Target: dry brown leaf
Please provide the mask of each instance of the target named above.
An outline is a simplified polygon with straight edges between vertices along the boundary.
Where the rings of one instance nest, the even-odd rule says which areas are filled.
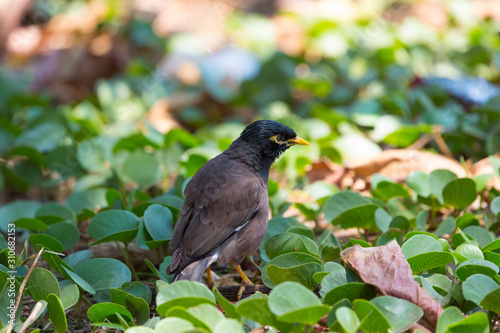
[[[403,149],[397,150],[387,150],[383,151],[378,155],[370,158],[352,159],[345,161],[345,166],[355,171],[358,176],[367,177],[375,173],[379,173],[387,176],[397,181],[404,181],[410,173],[414,171],[421,171],[427,174],[437,169],[446,169],[452,171],[459,177],[466,177],[466,172],[459,162],[450,158],[437,154],[429,152]]]
[[[490,162],[489,158],[485,158],[475,163],[471,166],[469,170],[471,176],[475,176],[485,174],[494,174],[494,170],[493,167]],[[495,177],[492,177],[489,181],[487,185],[487,188],[494,188],[498,190],[500,190],[500,179]]]
[[[160,133],[165,134],[174,128],[179,128],[180,124],[174,119],[170,113],[170,105],[169,101],[165,98],[161,98],[152,105],[147,114],[146,117],[151,124],[151,125],[155,127]]]
[[[342,251],[341,257],[348,267],[354,270],[365,283],[375,286],[382,294],[401,298],[409,301],[419,306],[424,312],[423,319],[433,327],[436,327],[438,318],[444,310],[442,306],[431,297],[413,278],[412,271],[397,242],[393,241],[385,246],[366,248],[356,245]]]

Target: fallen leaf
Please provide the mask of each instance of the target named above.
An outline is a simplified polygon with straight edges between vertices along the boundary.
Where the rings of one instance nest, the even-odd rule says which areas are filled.
[[[429,152],[404,149],[398,149],[394,150],[386,150],[375,156],[368,158],[364,158],[350,159],[345,161],[345,166],[350,169],[356,172],[359,177],[368,177],[375,173],[379,173],[387,176],[397,181],[404,181],[411,172],[416,171],[421,171],[428,174],[434,170],[439,169],[446,169],[455,173],[459,178],[466,177],[466,172],[459,162],[445,156]]]
[[[341,252],[341,258],[347,265],[347,266],[355,271],[365,283],[373,285],[383,294],[405,299],[419,306],[424,312],[423,318],[431,327],[436,327],[438,318],[444,310],[442,306],[431,297],[417,282],[413,280],[413,275],[409,264],[402,252],[397,242],[395,240],[384,246],[369,248],[363,248],[357,244]]]

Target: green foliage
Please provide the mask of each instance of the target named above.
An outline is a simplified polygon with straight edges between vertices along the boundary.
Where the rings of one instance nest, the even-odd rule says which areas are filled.
[[[0,239],[0,321],[7,325],[10,281],[17,293],[33,255],[43,247],[44,266],[33,269],[23,294],[44,305],[56,333],[81,329],[66,312],[90,301],[86,319],[93,325],[135,332],[243,332],[263,324],[284,332],[307,332],[327,314],[326,324],[334,332],[404,332],[423,316],[418,306],[403,299],[377,295],[375,287],[365,283],[350,269],[340,264],[340,251],[355,244],[365,247],[382,246],[396,239],[411,268],[414,277],[445,308],[435,332],[489,332],[489,319],[500,314],[500,242],[496,235],[500,225],[500,195],[488,182],[500,178],[499,140],[500,100],[498,96],[477,106],[459,102],[461,96],[433,84],[412,85],[416,76],[428,77],[437,73],[479,76],[499,82],[498,25],[492,20],[478,22],[463,19],[459,6],[445,13],[454,30],[452,34],[430,29],[418,19],[374,21],[383,16],[346,18],[342,24],[325,18],[286,14],[286,20],[297,30],[306,49],[289,55],[274,38],[275,22],[258,15],[229,14],[224,26],[227,36],[256,64],[244,63],[242,68],[255,66],[252,75],[237,80],[213,64],[207,67],[207,58],[189,35],[173,34],[165,41],[154,34],[150,24],[132,14],[127,20],[118,17],[115,6],[108,6],[99,27],[104,33],[111,27],[117,41],[131,40],[132,59],[122,74],[98,81],[91,95],[68,103],[46,93],[26,94],[28,86],[22,79],[12,79],[9,66],[2,66],[0,84],[0,190],[9,196],[0,208],[0,229],[5,235],[14,223],[19,241],[14,260],[15,278],[9,280],[9,239]],[[253,116],[281,121],[312,143],[310,147],[291,150],[279,158],[269,182],[270,219],[265,239],[254,258],[258,265],[257,279],[272,289],[269,296],[257,293],[234,304],[199,282],[173,281],[164,271],[172,258],[167,253],[175,222],[181,213],[186,182],[209,159],[222,151],[242,132],[242,110],[254,110]],[[344,191],[335,172],[309,184],[317,171],[311,164],[320,160],[341,164],[353,158],[372,157],[387,148],[406,148],[439,130],[454,157],[477,160],[487,157],[493,171],[469,178],[441,168],[428,173],[414,171],[402,182],[373,173],[366,192],[357,193],[355,183]],[[167,49],[165,57],[191,61],[201,76],[199,83],[185,83],[174,73],[148,72]],[[161,97],[169,103],[167,112],[185,127],[160,133],[149,113]],[[133,246],[158,254],[158,262],[144,261],[151,271],[140,271],[129,249]],[[340,242],[331,231],[356,227],[361,238]],[[51,15],[79,9],[63,2]],[[113,252],[96,259],[99,246],[109,246]],[[425,145],[429,151],[442,150],[438,139]],[[44,327],[39,319],[30,326],[30,332]],[[149,285],[157,284],[157,296],[153,301]],[[16,328],[23,320],[20,308],[15,316]],[[459,48],[449,36],[460,36]],[[317,226],[313,229],[303,225],[303,219]],[[323,215],[330,226],[322,230]],[[283,217],[291,210],[299,217]],[[371,24],[384,23],[373,32]]]

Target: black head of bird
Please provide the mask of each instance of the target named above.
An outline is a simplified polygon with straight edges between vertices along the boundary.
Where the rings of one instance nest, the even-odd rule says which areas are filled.
[[[261,120],[248,125],[227,150],[207,162],[191,179],[184,192],[185,199],[171,239],[169,251],[172,255],[172,262],[167,268],[167,274],[175,274],[175,280],[185,279],[199,281],[207,268],[215,261],[222,263],[231,262],[242,276],[244,283],[249,282],[239,266],[239,262],[256,251],[263,239],[266,232],[269,213],[268,193],[267,189],[269,169],[273,162],[284,152],[293,145],[309,145],[309,143],[296,135],[292,129],[275,121]]]

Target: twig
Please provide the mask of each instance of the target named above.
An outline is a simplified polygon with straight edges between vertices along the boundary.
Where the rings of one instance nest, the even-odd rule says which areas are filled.
[[[35,306],[30,314],[26,320],[23,324],[19,331],[20,332],[24,332],[36,319],[42,310],[43,305],[42,304],[41,302],[37,302]]]
[[[435,126],[434,128],[433,126],[433,133],[434,139],[439,148],[444,155],[448,157],[453,158],[453,156],[449,148],[446,144],[441,135],[441,129],[439,126]]]
[[[16,313],[20,304],[22,298],[22,294],[27,282],[41,255],[44,250],[43,246],[37,255],[32,265],[22,283],[19,289],[18,295],[15,306],[14,310],[14,314]],[[11,333],[13,329],[14,325],[13,326],[13,321],[12,319],[9,323],[8,330],[7,328],[7,333]]]

